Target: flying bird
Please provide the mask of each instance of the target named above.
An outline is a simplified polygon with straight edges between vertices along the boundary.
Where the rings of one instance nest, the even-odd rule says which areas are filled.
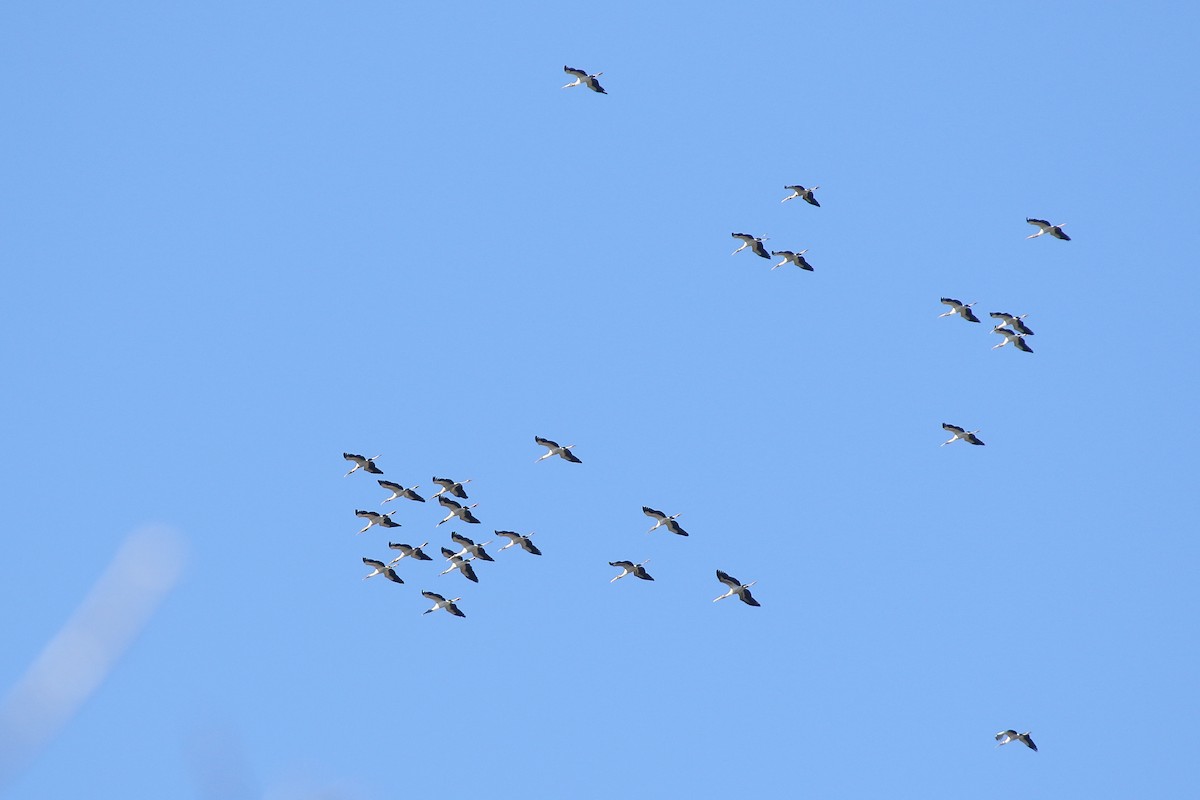
[[[429,542],[425,542],[416,547],[401,543],[393,543],[389,542],[389,548],[400,551],[400,555],[393,559],[389,565],[393,566],[406,557],[410,557],[418,561],[432,561],[431,557],[423,552],[423,547],[428,546]]]
[[[483,549],[485,545],[491,543],[490,541],[477,544],[471,539],[461,535],[456,532],[452,532],[450,537],[453,542],[459,545],[463,549],[455,555],[461,556],[469,554],[474,558],[476,558],[487,561],[494,561],[494,558]]]
[[[1032,750],[1037,752],[1038,748],[1031,738],[1029,731],[1022,733],[1018,733],[1013,729],[1002,731],[997,733],[995,737],[998,742],[997,747],[1007,744],[1014,741],[1018,741],[1024,744]]]
[[[569,88],[583,84],[593,91],[602,94],[607,94],[606,90],[601,86],[597,79],[604,72],[598,72],[593,74],[589,74],[583,70],[568,67],[564,65],[564,72],[575,77],[575,81],[564,85],[562,88]]]
[[[648,559],[638,564],[635,564],[626,560],[610,562],[610,566],[618,567],[623,570],[620,574],[610,580],[610,584],[630,574],[632,574],[641,579],[650,581],[654,580],[644,568],[643,564],[648,563]]]
[[[754,598],[748,589],[758,581],[753,581],[749,583],[743,584],[728,574],[720,570],[716,570],[716,575],[718,580],[730,588],[726,593],[714,599],[713,602],[733,596],[735,594],[745,603],[752,606],[760,606],[760,603]]]
[[[391,581],[396,583],[403,584],[404,582],[389,565],[385,565],[382,561],[371,559],[363,557],[363,563],[373,568],[374,571],[364,577],[363,580],[382,574]]]
[[[814,269],[806,260],[803,256],[807,249],[797,252],[788,251],[772,251],[770,255],[777,256],[782,256],[784,260],[773,266],[772,270],[776,269],[790,262],[803,270],[814,271]]]
[[[470,563],[471,559],[464,559],[457,554],[447,548],[444,547],[440,549],[442,553],[450,562],[450,566],[441,572],[442,575],[457,570],[470,581],[479,583],[476,573]]]
[[[431,481],[443,487],[432,496],[436,497],[444,493],[448,492],[452,495],[461,499],[467,499],[468,495],[463,487],[467,483],[471,482],[471,479],[460,482],[453,481],[453,479],[433,477]]]
[[[982,446],[986,443],[976,437],[978,430],[974,431],[967,431],[959,426],[943,423],[942,426],[944,430],[953,434],[952,438],[944,442],[940,446],[944,446],[960,439],[969,443],[969,444]]]
[[[347,476],[360,469],[373,474],[384,474],[375,464],[374,460],[380,457],[380,455],[373,456],[369,458],[363,456],[359,454],[347,453],[343,452],[343,458],[348,461],[354,462],[355,466],[345,474]]]
[[[993,328],[993,333],[1002,334],[1006,339],[999,344],[993,346],[992,349],[996,349],[1005,345],[1011,343],[1018,349],[1028,353],[1034,353],[1032,349],[1024,340],[1023,335],[1000,325]]]
[[[791,186],[785,186],[784,188],[793,192],[793,194],[782,199],[780,203],[799,198],[814,206],[820,207],[820,203],[815,198],[813,194],[815,190],[820,189],[819,185],[807,189],[800,185],[795,185]]]
[[[439,594],[428,591],[422,591],[422,595],[428,599],[435,601],[434,606],[422,613],[427,614],[440,609],[444,609],[453,615],[460,617],[465,617],[465,614],[455,605],[462,597],[458,597],[448,600]]]
[[[479,524],[479,520],[470,512],[470,509],[476,507],[477,503],[466,506],[449,499],[443,495],[438,497],[438,502],[445,508],[449,509],[449,514],[434,527],[437,527],[455,517],[457,517],[465,523]]]
[[[414,486],[406,488],[397,483],[381,479],[376,482],[383,488],[392,492],[391,496],[384,500],[381,504],[399,498],[404,498],[419,502],[425,502],[425,499],[414,491],[418,487]]]
[[[530,538],[534,533],[523,535],[510,531],[502,531],[496,530],[495,534],[510,539],[509,543],[500,548],[500,552],[514,546],[518,545],[527,552],[538,556],[542,555],[541,551],[532,542]]]
[[[646,532],[650,533],[659,527],[665,525],[670,532],[685,537],[689,535],[675,520],[681,513],[668,516],[663,512],[643,505],[642,509],[644,514],[649,517],[656,519],[656,524]]]
[[[763,258],[769,259],[770,255],[761,242],[768,240],[770,237],[756,237],[749,234],[741,233],[732,233],[731,236],[740,240],[744,243],[731,254],[735,254],[748,247],[751,247],[753,253]]]
[[[535,436],[535,442],[539,445],[547,448],[548,452],[534,461],[536,463],[556,455],[572,463],[582,463],[582,461],[569,450],[576,445],[562,446],[551,440]]]
[[[368,510],[356,510],[354,515],[368,520],[368,524],[358,531],[359,534],[363,533],[376,524],[386,528],[401,527],[400,523],[393,521],[389,516],[396,511],[383,514]]]
[[[1065,224],[1052,225],[1048,221],[1040,219],[1027,218],[1027,223],[1037,226],[1040,230],[1036,233],[1026,237],[1027,239],[1036,238],[1047,233],[1056,238],[1066,241],[1070,241],[1070,237],[1061,230]]]
[[[990,312],[988,316],[1002,321],[1002,324],[1009,326],[1016,332],[1024,336],[1030,336],[1035,334],[1023,321],[1027,315],[1016,316],[1005,312]]]
[[[971,307],[977,303],[965,304],[956,299],[944,297],[940,299],[940,303],[951,306],[951,310],[937,316],[942,317],[946,317],[957,313],[968,322],[979,323],[980,319],[971,311]]]

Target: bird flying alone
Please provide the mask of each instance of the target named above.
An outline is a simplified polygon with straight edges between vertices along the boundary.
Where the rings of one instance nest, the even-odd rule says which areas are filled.
[[[669,516],[663,512],[643,505],[642,510],[645,515],[656,520],[656,524],[646,532],[651,532],[661,526],[666,526],[670,532],[685,537],[689,535],[675,520],[681,513]]]
[[[731,233],[732,237],[740,240],[744,243],[731,254],[735,254],[748,247],[751,248],[753,253],[763,258],[770,259],[770,255],[761,242],[768,240],[770,237],[756,237],[749,234],[741,233]]]
[[[593,91],[602,94],[607,94],[606,90],[601,86],[597,79],[603,72],[598,72],[590,75],[586,71],[570,67],[563,65],[564,72],[575,77],[574,81],[563,86],[560,88],[569,88],[583,84]]]
[[[417,486],[406,488],[397,483],[381,479],[376,482],[383,488],[393,493],[380,504],[385,503],[398,498],[404,498],[419,502],[425,502],[425,499],[414,491]]]
[[[560,446],[559,444],[551,440],[535,436],[535,443],[546,448],[549,451],[534,461],[536,463],[556,455],[572,463],[581,463],[583,462],[570,451],[575,445]]]
[[[632,574],[641,579],[650,581],[654,580],[644,568],[643,564],[648,563],[648,559],[636,564],[626,560],[610,562],[610,566],[618,567],[622,569],[621,573],[610,580],[610,584],[630,574]]]
[[[382,561],[371,559],[363,557],[363,563],[371,567],[374,571],[364,577],[363,580],[382,574],[391,581],[396,583],[403,584],[404,582],[389,565],[385,565]]]
[[[440,609],[444,609],[454,616],[461,617],[465,617],[465,615],[455,604],[462,597],[458,597],[448,600],[439,594],[428,591],[422,591],[422,595],[428,599],[435,601],[434,606],[422,613],[427,614]]]
[[[943,442],[941,447],[961,439],[973,445],[983,446],[985,443],[975,435],[979,431],[967,431],[961,427],[953,425],[943,422],[942,426],[944,430],[953,434],[950,440]]]
[[[1037,752],[1038,748],[1031,738],[1029,731],[1023,733],[1019,733],[1012,729],[1003,731],[997,733],[995,737],[998,742],[997,747],[1007,744],[1014,741],[1018,741],[1024,744],[1033,751]]]
[[[355,466],[345,474],[347,476],[360,469],[373,474],[383,474],[383,471],[375,465],[374,460],[380,457],[379,455],[368,458],[359,454],[347,453],[343,452],[343,458],[348,461],[354,462]]]
[[[794,264],[801,269],[808,271],[814,271],[814,268],[805,260],[803,256],[807,249],[798,252],[786,251],[772,251],[770,255],[777,256],[782,256],[784,260],[773,266],[772,270],[776,269],[790,262]]]
[[[713,603],[736,594],[745,604],[757,607],[761,604],[750,594],[749,587],[754,585],[757,581],[744,584],[721,570],[716,570],[716,576],[719,581],[730,588],[725,594],[713,599]]]
[[[956,299],[944,297],[939,300],[943,304],[951,306],[951,310],[939,315],[939,318],[950,316],[956,313],[968,322],[979,323],[980,319],[971,311],[971,307],[977,303],[965,304]]]
[[[1049,234],[1054,237],[1066,241],[1070,241],[1070,237],[1061,230],[1066,224],[1051,225],[1047,220],[1031,218],[1027,218],[1027,223],[1037,226],[1040,230],[1036,233],[1026,237],[1028,239],[1036,238],[1045,234]]]
[[[810,188],[806,188],[800,185],[784,186],[785,189],[793,192],[793,194],[784,198],[781,202],[786,202],[793,199],[800,198],[813,206],[820,207],[820,203],[815,198],[813,194],[815,190],[821,188],[817,185]]]

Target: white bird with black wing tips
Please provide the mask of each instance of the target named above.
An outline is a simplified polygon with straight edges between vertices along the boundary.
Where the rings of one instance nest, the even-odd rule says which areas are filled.
[[[1001,325],[1006,325],[1011,328],[1016,332],[1024,336],[1030,336],[1035,334],[1023,321],[1027,315],[1019,315],[1019,316],[1004,312],[989,312],[989,316],[996,319],[1001,320]]]
[[[477,503],[465,506],[444,496],[438,496],[438,502],[445,508],[449,509],[449,514],[436,525],[439,526],[456,517],[466,523],[475,524],[479,524],[479,520],[471,513],[470,509],[476,507]]]
[[[564,85],[560,88],[569,88],[583,84],[593,91],[602,94],[607,94],[606,90],[601,86],[597,79],[600,75],[605,74],[601,71],[593,74],[589,74],[585,71],[563,65],[564,72],[575,77],[575,81]]]
[[[638,578],[650,581],[654,580],[644,568],[644,564],[648,563],[649,559],[637,564],[626,560],[610,562],[610,566],[618,567],[622,569],[621,573],[610,580],[610,584],[618,580],[631,574]]]
[[[458,482],[448,478],[432,477],[432,482],[442,487],[442,488],[432,496],[437,497],[447,492],[452,495],[461,499],[469,499],[464,487],[464,484],[471,482],[471,478],[465,481]]]
[[[956,299],[944,297],[940,299],[940,303],[951,306],[951,310],[939,315],[939,318],[950,316],[956,313],[968,322],[979,323],[980,319],[971,311],[971,307],[977,303],[965,304]]]
[[[814,271],[814,268],[806,260],[803,256],[807,249],[798,252],[786,251],[772,251],[770,255],[777,256],[782,256],[783,260],[772,267],[772,271],[791,262],[801,269],[808,271]]]
[[[793,199],[800,198],[813,206],[820,207],[820,203],[814,197],[813,192],[821,187],[813,186],[807,189],[803,186],[799,185],[784,186],[784,188],[793,192],[793,194],[782,199],[781,202],[786,202]]]
[[[1004,341],[992,347],[992,349],[997,349],[1011,343],[1018,349],[1025,352],[1030,353],[1034,352],[1030,346],[1025,342],[1022,334],[999,325],[993,329],[993,333],[999,334],[1005,337]]]
[[[455,605],[462,597],[457,597],[449,600],[439,594],[428,591],[422,591],[422,595],[428,599],[435,601],[434,606],[422,613],[427,614],[440,609],[443,609],[458,617],[465,617],[465,614]]]
[[[363,456],[359,454],[347,453],[343,452],[343,459],[353,462],[356,465],[344,475],[347,476],[361,469],[373,474],[383,474],[383,471],[376,466],[374,461],[382,456],[376,455],[369,458]]]
[[[556,455],[572,463],[582,463],[582,461],[570,451],[575,445],[571,445],[561,446],[552,440],[535,436],[535,442],[539,445],[547,448],[548,452],[534,461],[536,463]]]
[[[530,538],[534,533],[523,535],[510,531],[502,531],[496,530],[496,535],[504,537],[510,540],[509,543],[500,548],[499,552],[503,551],[518,545],[527,552],[538,556],[542,555],[541,551],[532,542]]]
[[[951,438],[942,443],[941,447],[958,440],[962,440],[973,445],[983,446],[985,443],[976,436],[978,429],[974,431],[967,431],[963,428],[959,426],[943,423],[942,426],[944,430],[953,434]]]
[[[372,567],[373,571],[369,574],[363,577],[363,581],[377,575],[383,575],[393,582],[403,584],[404,582],[391,567],[380,561],[364,557],[362,560],[365,565]]]
[[[374,525],[378,525],[385,528],[401,527],[400,523],[393,521],[389,516],[396,511],[386,514],[382,514],[378,512],[367,510],[356,510],[355,515],[361,518],[368,520],[367,525],[358,531],[358,534],[364,533]]]
[[[1028,239],[1036,238],[1045,234],[1049,234],[1054,237],[1066,241],[1070,241],[1070,237],[1061,230],[1066,224],[1051,225],[1047,220],[1031,218],[1027,218],[1027,223],[1039,227],[1039,232],[1026,237]]]
[[[745,603],[752,606],[760,606],[760,603],[754,598],[748,589],[758,581],[753,581],[749,583],[743,584],[735,578],[720,570],[716,570],[716,575],[719,581],[730,588],[725,594],[713,599],[714,602],[736,595]]]
[[[675,520],[681,513],[668,516],[663,512],[643,505],[642,509],[644,514],[649,517],[656,519],[656,524],[646,532],[651,532],[662,526],[666,526],[670,532],[685,537],[689,535]]]
[[[752,252],[756,255],[763,258],[770,259],[770,255],[762,243],[770,238],[768,237],[756,237],[752,235],[743,233],[731,233],[732,237],[740,240],[744,243],[731,254],[736,254],[742,250],[747,248],[751,248]]]
[[[417,561],[430,561],[433,559],[422,550],[430,543],[425,542],[420,545],[415,547],[402,543],[395,543],[389,542],[389,548],[400,552],[400,555],[395,558],[390,562],[389,566],[393,566],[403,559],[409,557]]]
[[[425,502],[425,499],[414,491],[417,487],[416,485],[406,488],[395,482],[380,479],[376,482],[383,488],[392,492],[391,496],[383,500],[381,504],[386,503],[399,498],[407,499],[419,502]]]
[[[454,552],[444,547],[441,550],[443,556],[450,561],[450,566],[441,572],[442,575],[457,570],[470,581],[478,583],[478,578],[470,562],[473,558],[464,559]]]
[[[491,543],[490,541],[477,544],[471,539],[461,535],[456,532],[452,532],[450,537],[453,542],[457,544],[462,548],[456,555],[460,556],[469,555],[475,558],[486,561],[494,561],[494,558],[485,551],[484,546]]]
[[[1024,744],[1033,751],[1037,752],[1038,748],[1030,737],[1030,732],[1019,733],[1011,729],[999,732],[994,736],[998,742],[997,747],[1007,744],[1014,741],[1018,741]]]

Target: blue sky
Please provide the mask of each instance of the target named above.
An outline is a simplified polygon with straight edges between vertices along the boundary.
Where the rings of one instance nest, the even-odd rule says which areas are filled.
[[[493,4],[123,3],[12,4],[0,11],[4,163],[7,552],[0,573],[7,640],[0,662],[0,693],[10,694],[136,531],[158,526],[166,592],[99,687],[30,763],[0,765],[0,792],[38,798],[153,796],[259,798],[714,796],[1068,798],[1180,797],[1195,787],[1190,744],[1197,714],[1197,367],[1189,302],[1196,297],[1194,9],[1182,3],[840,4]],[[363,580],[362,557],[389,557],[386,540],[447,544],[450,529],[486,541],[494,528],[536,532],[543,558],[506,550],[471,584],[433,564],[400,564],[405,585]],[[343,451],[378,454],[387,477],[430,495],[430,475],[466,478],[481,526],[441,525],[441,507],[401,502],[398,531],[358,531],[354,508],[378,508],[386,493],[340,459]],[[1029,316],[1034,355],[1000,348],[985,326],[939,317],[943,295]],[[812,274],[737,253],[733,230],[769,236],[772,249],[808,250]],[[717,597],[716,568],[756,581],[757,609]],[[642,504],[680,513],[690,538],[647,533]],[[607,97],[563,85],[562,64],[603,72]],[[583,465],[536,459],[535,434],[575,445]],[[943,421],[980,429],[987,447],[941,446]],[[421,588],[461,597],[466,619],[429,614]],[[656,582],[610,581],[612,559],[646,560]],[[1029,215],[1065,223],[1073,241],[1027,240]],[[1041,752],[993,745],[995,730],[1031,730]],[[791,183],[818,184],[822,208],[780,201]]]

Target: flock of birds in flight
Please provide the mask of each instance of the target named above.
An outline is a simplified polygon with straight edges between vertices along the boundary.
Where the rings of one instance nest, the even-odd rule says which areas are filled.
[[[453,531],[449,538],[458,550],[442,546],[440,552],[449,565],[440,574],[444,575],[456,571],[473,583],[479,580],[471,562],[496,560],[484,549],[491,541],[479,543]],[[481,524],[471,511],[477,504],[465,505],[457,501],[469,498],[463,485],[470,482],[434,477],[432,481],[441,487],[434,496],[448,513],[434,528],[456,518],[464,524]],[[400,553],[389,562],[363,557],[363,563],[372,570],[363,580],[382,575],[399,585],[405,582],[395,570],[405,557],[415,561],[433,561],[424,551],[429,541],[417,546],[390,542],[388,547]],[[808,249],[769,251],[763,244],[769,237],[733,232],[732,237],[743,242],[732,254],[748,249],[760,258],[782,257],[772,270],[790,263],[805,271],[815,271],[804,257]],[[990,317],[998,321],[991,331],[1005,338],[994,349],[1010,344],[1026,353],[1034,352],[1024,339],[1034,333],[1024,321],[1026,315],[990,311]],[[743,583],[722,570],[716,570],[716,577],[728,590],[712,602],[736,596],[749,606],[760,606],[749,590],[756,582]],[[643,505],[643,513],[656,521],[650,532],[664,526],[671,533],[685,537],[689,535],[676,520],[681,514],[671,514]],[[596,93],[608,94],[597,79],[603,72],[591,73],[564,65],[564,71],[575,79],[561,88],[584,86]],[[646,582],[655,580],[645,568],[648,559],[637,563],[627,560],[610,561],[609,565],[620,570],[610,584],[631,575]],[[535,436],[535,442],[547,450],[535,463],[557,456],[571,463],[583,463],[572,451],[574,445],[562,446],[549,439]],[[422,595],[434,603],[424,614],[442,610],[459,617],[466,617],[457,604],[462,597],[447,598],[439,593],[423,590]],[[415,492],[416,486],[405,487],[392,481],[378,479],[378,485],[392,493],[382,503],[403,499],[424,503],[426,499]],[[498,552],[517,546],[533,555],[543,555],[528,535],[496,529],[495,535],[509,540]],[[357,509],[354,514],[367,521],[360,534],[375,526],[392,529],[401,525],[390,518],[394,512],[383,513]],[[957,315],[970,323],[981,322],[971,309],[976,303],[964,303],[954,298],[942,297],[940,302],[950,307],[941,317]],[[783,187],[791,193],[780,202],[801,199],[813,207],[821,207],[814,192],[821,187],[795,184]],[[982,447],[977,430],[969,431],[959,426],[943,422],[942,428],[952,435],[941,446],[961,440]],[[375,463],[376,456],[368,458],[358,454],[343,453],[343,458],[354,463],[347,477],[360,469],[375,476],[384,474]],[[1030,239],[1046,235],[1065,241],[1070,241],[1061,224],[1052,224],[1042,219],[1028,218],[1027,222],[1040,228]],[[1021,733],[1010,729],[996,733],[997,747],[1016,741],[1035,751],[1036,747],[1028,731]]]
[[[450,533],[450,541],[459,547],[458,551],[442,545],[440,552],[449,565],[440,575],[457,571],[472,583],[480,582],[472,561],[496,561],[485,549],[493,540],[479,543],[454,531]],[[452,498],[469,499],[464,485],[471,479],[460,482],[447,478],[432,477],[432,481],[441,487],[433,496],[449,513],[434,528],[455,519],[467,524],[481,524],[471,511],[477,504],[465,505]],[[389,548],[401,553],[389,562],[363,556],[362,562],[372,570],[362,580],[380,575],[397,584],[405,584],[395,568],[406,557],[418,562],[434,560],[423,550],[430,545],[428,541],[416,546],[405,543],[389,542]],[[743,583],[721,570],[716,570],[716,578],[729,589],[712,601],[716,602],[735,595],[747,605],[760,606],[749,590],[757,582]],[[678,522],[679,513],[671,515],[648,506],[642,506],[643,513],[656,521],[647,533],[663,527],[673,534],[685,537],[690,536]],[[355,515],[367,522],[357,533],[365,533],[373,527],[396,528],[402,526],[391,518],[395,511],[384,512],[356,508]],[[566,461],[578,464],[583,462],[572,451],[575,445],[560,445],[555,441],[535,436],[535,443],[547,449],[545,454],[536,459],[535,463],[557,456]],[[400,498],[423,503],[427,500],[415,491],[419,486],[405,487],[398,483],[380,478],[376,482],[391,493],[380,505]],[[510,540],[498,552],[517,546],[531,554],[541,556],[542,552],[531,540],[533,533],[525,535],[513,531],[495,530],[495,535]],[[648,559],[638,563],[627,560],[610,561],[610,565],[621,570],[609,583],[630,575],[649,582],[655,579],[644,569]],[[379,455],[367,457],[360,454],[344,452],[342,457],[355,465],[345,474],[345,478],[360,470],[373,475],[384,474],[375,462]],[[422,595],[435,603],[424,614],[443,609],[458,617],[466,616],[457,604],[461,597],[448,598],[438,593],[423,589]]]

